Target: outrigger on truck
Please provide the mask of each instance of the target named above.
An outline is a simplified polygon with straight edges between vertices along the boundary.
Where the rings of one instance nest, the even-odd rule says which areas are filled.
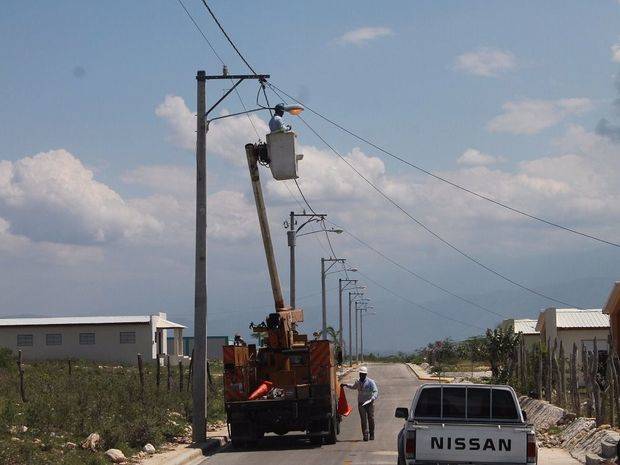
[[[275,304],[275,312],[269,314],[264,322],[252,327],[252,331],[263,334],[264,346],[257,348],[255,344],[245,345],[228,345],[223,348],[225,408],[233,447],[243,447],[256,442],[269,432],[283,435],[291,431],[306,432],[312,444],[336,443],[340,420],[337,409],[340,387],[338,383],[333,343],[326,340],[308,340],[307,335],[299,334],[297,327],[303,320],[303,309],[286,307],[283,300],[260,181],[258,163],[269,164],[275,179],[291,179],[297,177],[296,168],[300,156],[295,154],[295,133],[289,132],[270,133],[267,137],[267,144],[247,144],[245,148]]]

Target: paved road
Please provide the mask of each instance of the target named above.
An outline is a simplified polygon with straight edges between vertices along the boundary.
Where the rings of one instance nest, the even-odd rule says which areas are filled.
[[[200,465],[302,465],[309,464],[332,465],[396,465],[397,460],[396,445],[396,438],[403,421],[394,418],[394,411],[397,406],[408,406],[417,387],[421,384],[406,366],[401,364],[369,364],[369,376],[377,381],[380,392],[380,397],[375,407],[376,425],[376,441],[362,442],[359,423],[359,417],[356,410],[343,421],[337,445],[310,446],[305,437],[300,435],[274,436],[267,436],[257,448],[245,451],[238,451],[228,447],[205,459]],[[582,465],[560,449],[546,449],[540,451],[538,465]],[[348,400],[355,402],[355,392],[347,390]]]
[[[380,397],[375,406],[376,430],[376,441],[362,442],[359,418],[356,410],[341,423],[341,432],[336,445],[310,446],[305,438],[293,435],[268,437],[255,449],[247,451],[237,451],[227,447],[220,452],[206,459],[200,465],[246,465],[251,464],[274,465],[301,465],[310,464],[333,465],[395,465],[397,460],[396,445],[396,436],[402,425],[402,421],[394,418],[394,411],[397,406],[408,406],[417,387],[421,384],[404,364],[369,364],[369,376],[377,381],[380,393]],[[347,390],[348,400],[354,400],[357,393]]]

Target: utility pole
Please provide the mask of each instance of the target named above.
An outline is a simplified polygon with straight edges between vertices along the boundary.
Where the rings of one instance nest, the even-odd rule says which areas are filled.
[[[290,212],[290,219],[289,228],[287,232],[287,241],[290,251],[290,277],[289,281],[290,291],[290,305],[293,310],[296,306],[296,263],[295,255],[296,239],[298,234],[304,226],[311,222],[324,220],[327,215],[314,213],[308,214],[304,212],[302,213],[298,213]],[[296,218],[298,217],[307,218],[305,222],[298,228],[296,228]],[[343,230],[330,229],[332,230],[324,230],[326,233],[333,232],[340,234]],[[312,231],[312,232],[301,234],[302,235],[315,233],[320,231]]]
[[[207,240],[206,225],[207,202],[206,149],[206,137],[209,127],[208,115],[232,92],[245,80],[250,79],[264,82],[270,75],[230,75],[225,66],[221,75],[208,75],[202,70],[198,71],[196,76],[197,84],[197,123],[196,146],[196,207],[195,272],[194,347],[194,354],[192,364],[193,375],[192,384],[192,438],[195,443],[205,442],[206,438],[207,394],[207,293],[206,281],[207,269],[206,244]],[[206,104],[206,80],[236,80],[233,86],[207,110]],[[210,121],[252,112],[265,110],[261,107],[235,114],[230,114],[211,119]]]
[[[339,279],[339,334],[340,334],[339,338],[340,348],[344,353],[343,332],[343,319],[342,298],[342,294],[345,289],[351,284],[356,284],[358,280],[352,279]],[[349,342],[351,337],[351,329],[350,325],[351,321],[350,314],[350,305],[349,307]],[[346,283],[343,288],[343,282]]]
[[[206,188],[206,122],[204,116],[206,112],[206,71],[197,71],[197,127],[196,160],[197,171],[196,182],[196,229],[195,272],[195,301],[194,324],[194,349],[192,395],[193,406],[192,433],[194,443],[200,443],[206,441],[207,394],[207,355],[206,351],[207,343],[207,299],[206,276],[207,271],[206,254],[206,211],[207,207]]]
[[[290,213],[290,228],[287,232],[288,245],[290,249],[290,273],[289,278],[290,294],[289,296],[291,308],[295,309],[296,303],[296,291],[295,284],[296,280],[295,267],[295,245],[296,240],[295,221],[295,214],[292,210]]]
[[[359,363],[359,359],[358,340],[358,302],[356,299],[355,304],[355,345],[356,359],[356,363]]]
[[[326,339],[327,333],[327,318],[326,295],[326,275],[329,270],[337,263],[344,263],[345,259],[335,258],[331,257],[329,258],[321,258],[321,272],[322,306],[322,339]],[[325,266],[325,262],[330,262],[330,264],[326,270]]]

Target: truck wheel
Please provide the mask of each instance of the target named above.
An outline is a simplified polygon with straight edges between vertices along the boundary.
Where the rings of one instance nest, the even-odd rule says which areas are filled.
[[[337,440],[337,431],[338,427],[337,422],[338,424],[336,417],[332,416],[329,421],[329,433],[325,438],[326,445],[327,444],[336,444]]]

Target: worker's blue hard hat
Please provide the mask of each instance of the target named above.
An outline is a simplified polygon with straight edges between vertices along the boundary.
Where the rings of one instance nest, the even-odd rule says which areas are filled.
[[[277,111],[281,111],[284,112],[285,110],[285,105],[282,103],[280,103],[276,105],[274,109]]]

